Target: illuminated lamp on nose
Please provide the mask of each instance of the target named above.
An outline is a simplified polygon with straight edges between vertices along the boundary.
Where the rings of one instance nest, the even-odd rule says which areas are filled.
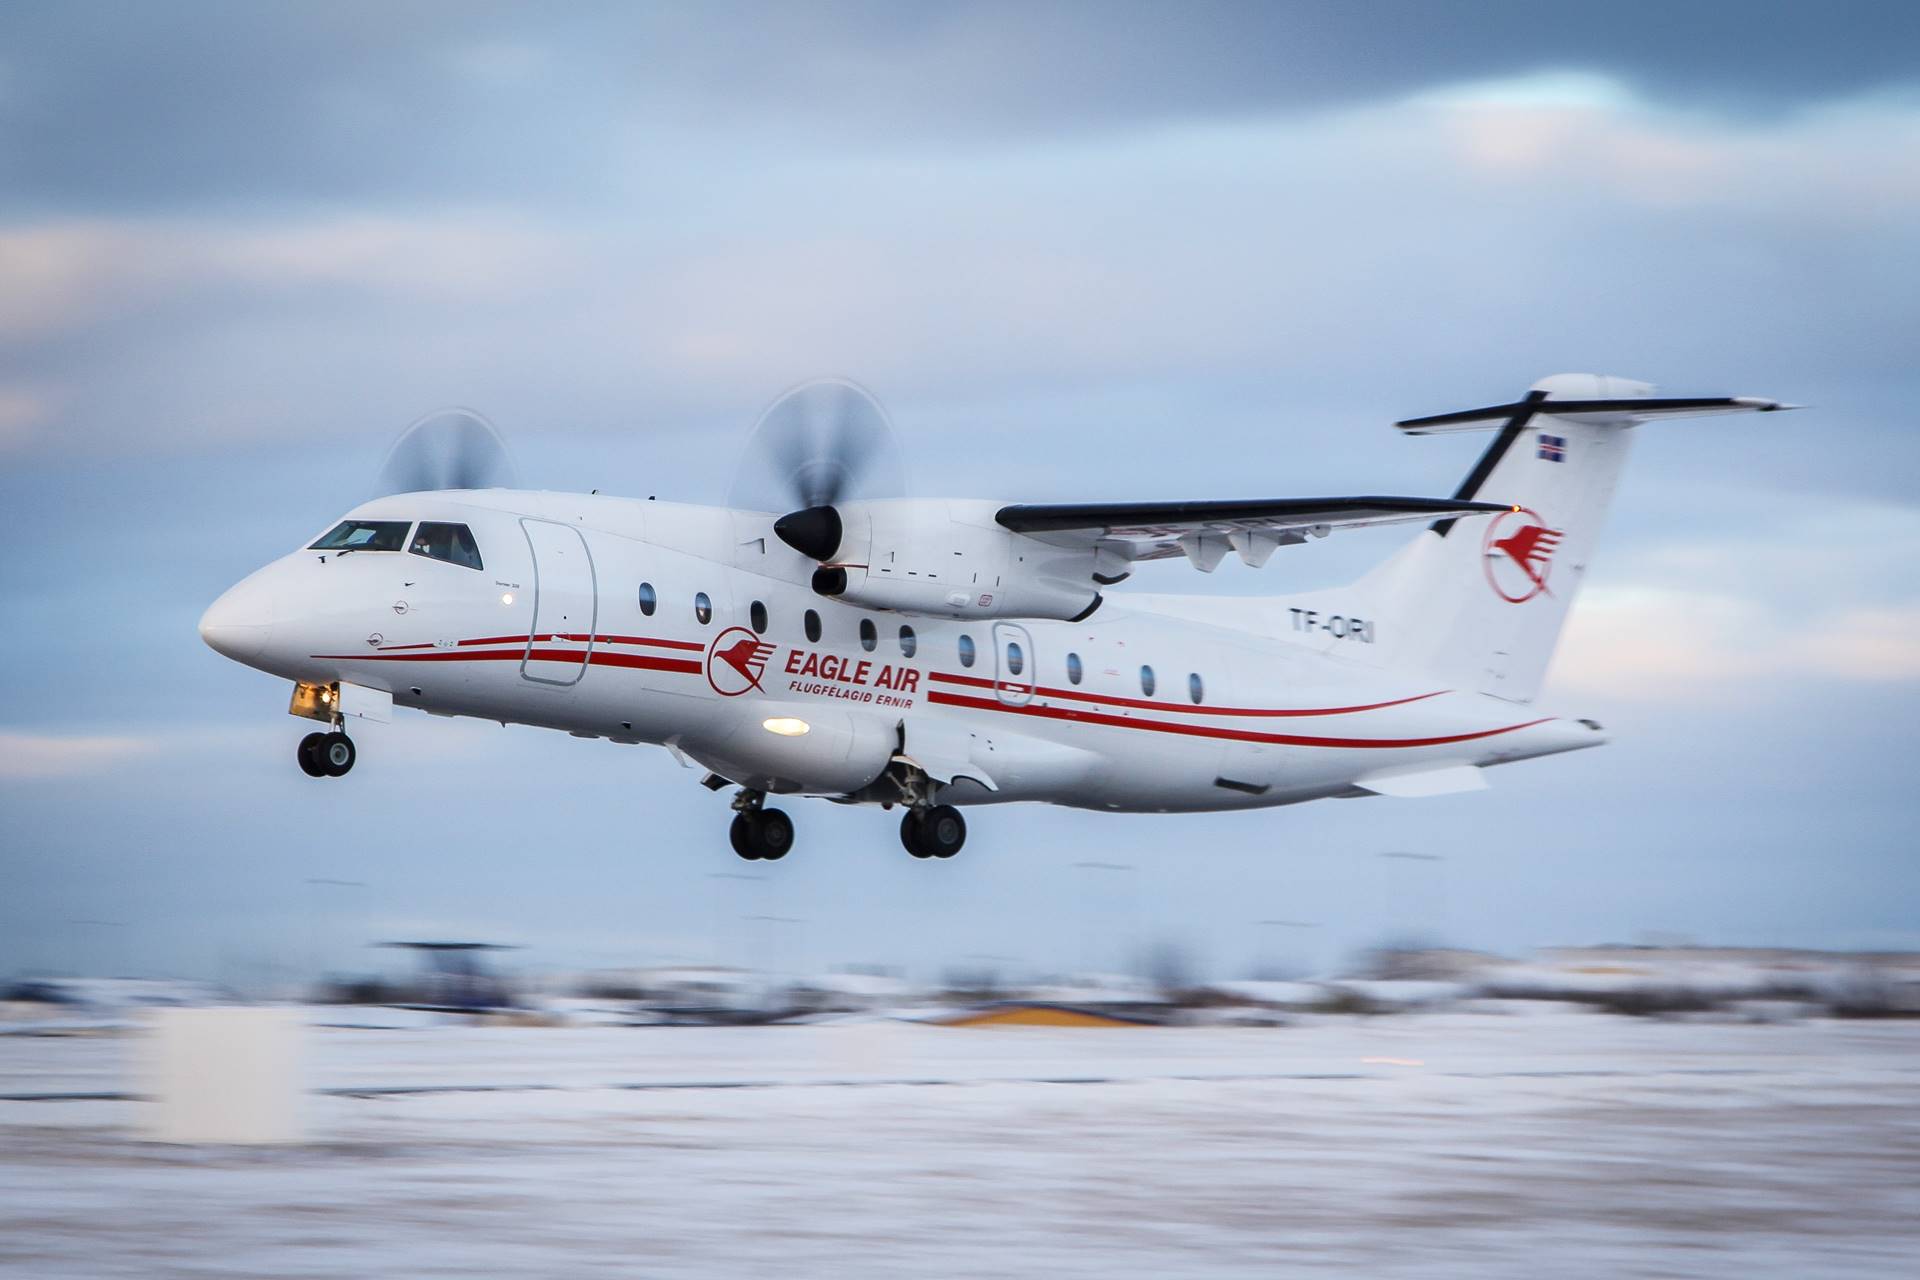
[[[763,729],[780,736],[789,737],[803,736],[811,730],[807,721],[793,717],[773,717],[763,720]]]

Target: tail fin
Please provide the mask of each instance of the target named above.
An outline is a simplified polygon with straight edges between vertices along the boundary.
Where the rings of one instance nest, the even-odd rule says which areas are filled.
[[[1655,418],[1791,408],[1773,401],[1748,398],[1653,399],[1649,385],[1599,375],[1569,374],[1544,378],[1516,403],[1399,422],[1408,434],[1497,427],[1497,436],[1453,496],[1512,505],[1514,510],[1486,519],[1442,519],[1349,590],[1374,614],[1375,662],[1427,672],[1453,686],[1526,702],[1537,694],[1569,608],[1579,589],[1638,424]]]

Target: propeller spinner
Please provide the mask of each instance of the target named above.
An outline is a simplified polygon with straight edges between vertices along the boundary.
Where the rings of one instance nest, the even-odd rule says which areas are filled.
[[[762,415],[743,453],[730,494],[730,505],[743,509],[791,512],[774,523],[777,537],[816,561],[830,558],[839,547],[842,530],[836,504],[847,500],[899,496],[904,492],[904,473],[897,442],[884,410],[870,392],[847,379],[829,378],[807,382],[783,394]]]

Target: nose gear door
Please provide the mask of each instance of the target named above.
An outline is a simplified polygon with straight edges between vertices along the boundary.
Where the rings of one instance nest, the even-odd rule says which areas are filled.
[[[520,672],[527,681],[569,687],[580,680],[590,660],[597,621],[597,582],[591,554],[581,533],[574,527],[550,521],[521,518],[534,562],[534,615]]]

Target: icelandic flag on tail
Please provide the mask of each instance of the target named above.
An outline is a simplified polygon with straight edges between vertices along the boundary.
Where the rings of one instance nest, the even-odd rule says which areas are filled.
[[[1565,437],[1543,433],[1539,433],[1537,455],[1541,459],[1557,463],[1565,461],[1566,451],[1566,441]]]

